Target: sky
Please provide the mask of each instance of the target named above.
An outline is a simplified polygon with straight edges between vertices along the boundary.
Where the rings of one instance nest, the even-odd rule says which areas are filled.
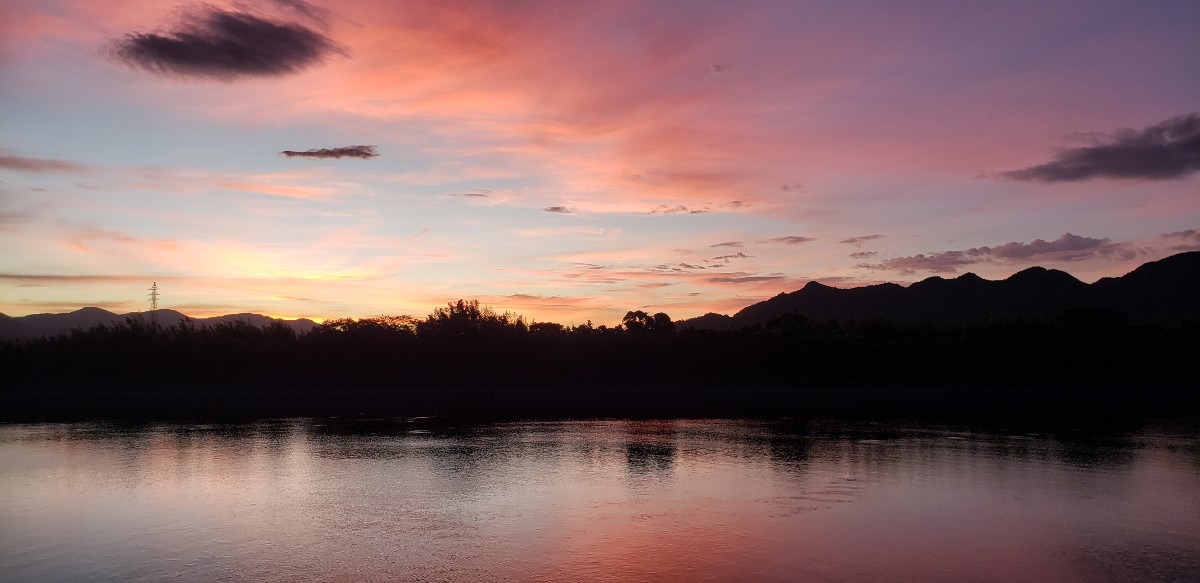
[[[318,319],[425,313],[462,297],[539,322],[616,324],[629,309],[666,313],[676,320],[710,312],[727,313],[815,281],[845,287],[974,273],[995,280],[1035,265],[1064,270],[1085,281],[1124,274],[1143,263],[1200,247],[1200,3],[1193,1],[978,2],[630,1],[359,1],[247,0],[176,4],[161,0],[22,0],[0,3],[0,313],[15,316],[96,306],[120,313],[149,309],[147,287],[157,282],[161,306],[199,317],[242,312]]]

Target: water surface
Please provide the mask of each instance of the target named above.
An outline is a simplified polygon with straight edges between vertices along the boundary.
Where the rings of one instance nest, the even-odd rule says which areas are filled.
[[[907,425],[717,421],[613,421],[518,423],[459,427],[419,420],[344,421],[299,419],[240,425],[0,425],[0,581],[430,580],[469,581],[535,580],[818,581],[999,581],[1200,580],[1200,440],[1193,430],[1145,428],[1129,432],[1054,433],[998,432]]]

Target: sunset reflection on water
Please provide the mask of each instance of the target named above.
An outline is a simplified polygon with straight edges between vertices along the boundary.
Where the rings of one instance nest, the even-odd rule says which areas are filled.
[[[733,421],[583,421],[464,426],[400,420],[287,420],[244,425],[9,425],[0,427],[0,578],[11,581],[84,579],[425,580],[996,580],[1195,579],[1200,572],[1200,441],[1194,433],[1156,430],[1078,435],[991,433],[925,426]]]

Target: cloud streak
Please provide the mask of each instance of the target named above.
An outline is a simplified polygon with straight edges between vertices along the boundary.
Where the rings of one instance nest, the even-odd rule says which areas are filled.
[[[743,277],[713,277],[706,280],[711,283],[720,283],[741,284],[765,282],[777,281],[785,279],[783,276],[747,276]]]
[[[712,211],[706,208],[702,208],[688,207],[684,205],[669,206],[665,205],[659,205],[644,213],[649,215],[688,214],[706,214]]]
[[[85,166],[66,161],[54,159],[24,157],[0,154],[0,168],[15,171],[37,173],[72,172],[81,172],[87,170]]]
[[[144,275],[89,275],[29,273],[0,273],[0,281],[14,283],[21,287],[30,287],[70,284],[120,283],[140,283],[156,276]],[[157,277],[157,281],[167,281],[169,278]]]
[[[111,46],[111,56],[126,65],[158,74],[226,80],[253,77],[271,77],[298,73],[322,62],[332,54],[344,53],[331,39],[303,25],[266,19],[246,12],[229,11],[209,6],[186,11],[175,29],[162,33],[131,33]],[[295,9],[308,8],[307,3],[291,2],[286,4]],[[315,13],[310,10],[298,10],[311,18]]]
[[[711,258],[706,261],[715,263],[718,262],[722,263],[727,264],[731,261],[737,259],[742,259],[751,257],[743,253],[739,252],[735,254],[724,255]]]
[[[816,240],[815,238],[800,236],[782,236],[764,240],[760,243],[779,243],[793,245],[801,244],[811,242]]]
[[[289,150],[281,151],[280,155],[290,158],[331,159],[349,158],[370,159],[378,156],[376,146],[370,145],[353,145],[344,147],[330,148],[319,148],[302,151],[295,151]]]
[[[1132,258],[1136,253],[1126,245],[1115,243],[1106,238],[1101,239],[1085,237],[1067,233],[1052,242],[1039,239],[1030,242],[1010,242],[994,247],[986,246],[888,259],[876,264],[860,263],[857,267],[911,274],[920,271],[939,273],[956,273],[958,269],[973,264],[991,261],[1020,261],[1047,256],[1063,261],[1078,261],[1098,256],[1113,256],[1125,259]]]
[[[1200,114],[1192,114],[1172,118],[1140,131],[1129,129],[1118,131],[1108,138],[1090,146],[1066,149],[1058,153],[1051,162],[1031,167],[1002,173],[1002,177],[1014,180],[1048,183],[1081,181],[1099,178],[1116,179],[1166,180],[1180,178],[1200,170]]]
[[[323,23],[328,19],[330,13],[326,9],[315,6],[302,0],[274,0],[275,3],[288,10],[293,11],[316,22]]]
[[[883,235],[879,234],[872,234],[863,236],[851,237],[840,241],[840,243],[847,244],[853,244],[858,245],[864,242],[883,238]]]
[[[1193,229],[1186,230],[1161,234],[1161,238],[1178,241],[1178,243],[1169,247],[1169,250],[1183,252],[1200,250],[1200,231]]]

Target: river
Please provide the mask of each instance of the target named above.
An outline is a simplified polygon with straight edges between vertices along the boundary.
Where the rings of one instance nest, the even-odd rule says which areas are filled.
[[[0,424],[0,580],[15,581],[1020,581],[1200,580],[1200,434],[1187,424],[1069,432],[908,424],[727,420],[521,422],[462,426],[437,419],[288,419],[245,424]]]

